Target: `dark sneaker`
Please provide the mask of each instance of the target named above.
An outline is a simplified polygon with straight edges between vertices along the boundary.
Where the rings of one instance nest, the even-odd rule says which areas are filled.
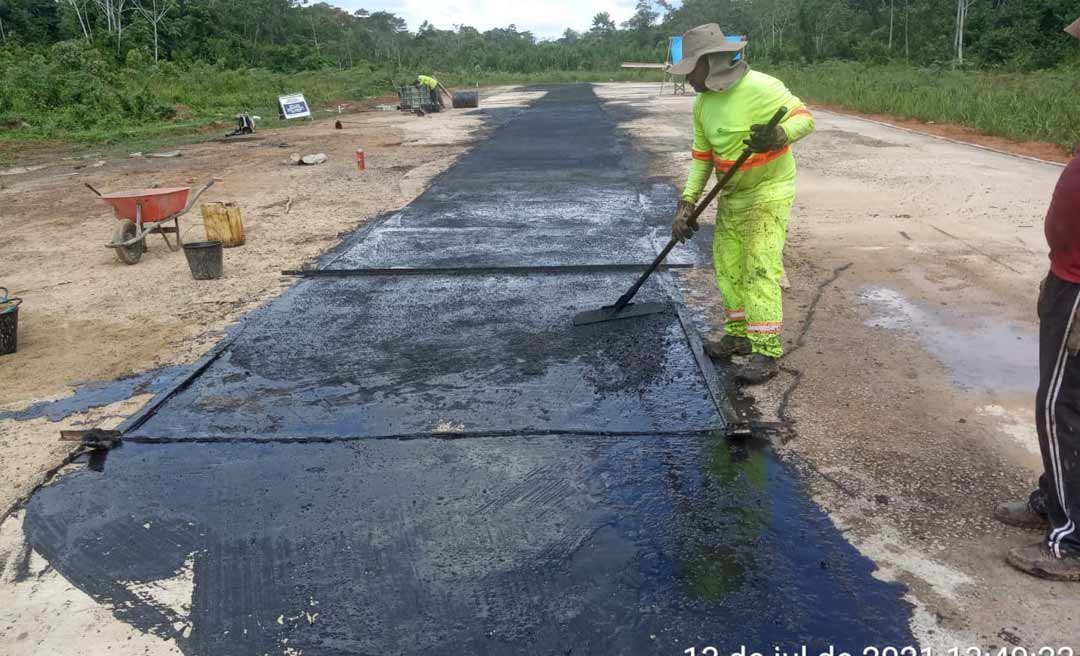
[[[752,345],[749,339],[745,337],[740,337],[728,334],[724,334],[723,336],[718,338],[713,335],[708,335],[703,339],[703,343],[706,354],[713,358],[725,358],[734,355],[749,355],[752,351]]]
[[[754,353],[748,356],[746,363],[739,367],[735,374],[736,380],[751,385],[764,383],[775,376],[779,371],[779,364],[778,359],[769,357],[758,353]]]
[[[1057,558],[1050,551],[1045,541],[1041,541],[1033,545],[1011,549],[1008,554],[1006,560],[1010,565],[1023,572],[1041,578],[1059,581],[1080,581],[1080,557],[1072,556]]]
[[[999,504],[994,511],[994,518],[1004,524],[1018,528],[1034,530],[1047,530],[1051,527],[1047,516],[1034,510],[1028,501],[1015,501]]]

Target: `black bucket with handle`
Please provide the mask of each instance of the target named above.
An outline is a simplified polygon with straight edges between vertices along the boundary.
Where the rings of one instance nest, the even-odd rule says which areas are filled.
[[[183,248],[193,279],[198,280],[220,279],[223,275],[223,245],[221,241],[200,241],[198,242],[184,243]]]
[[[0,287],[0,355],[5,355],[15,353],[17,349],[18,314],[21,298],[8,298],[8,289]]]
[[[219,279],[223,277],[223,242],[205,237],[203,241],[189,242],[184,241],[182,246],[193,280],[206,280]],[[194,224],[185,231],[185,236],[193,227],[200,226],[206,231],[205,224]]]

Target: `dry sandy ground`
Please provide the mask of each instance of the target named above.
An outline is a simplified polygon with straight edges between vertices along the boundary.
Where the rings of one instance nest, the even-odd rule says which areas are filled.
[[[258,132],[255,139],[225,143],[214,142],[182,148],[182,156],[174,159],[132,158],[18,163],[33,169],[27,173],[0,175],[0,232],[3,236],[0,284],[25,300],[20,310],[18,353],[0,358],[0,414],[21,410],[37,402],[66,397],[78,383],[110,380],[167,365],[191,363],[207,350],[229,324],[294,282],[279,272],[298,267],[335,244],[340,236],[371,218],[406,205],[483,134],[481,116],[459,111],[418,117],[396,112],[372,111],[321,120],[284,130]],[[82,185],[89,183],[103,192],[159,186],[199,186],[213,177],[220,179],[199,201],[236,201],[243,213],[248,243],[225,251],[225,278],[215,281],[193,281],[182,253],[169,251],[159,236],[150,236],[151,249],[136,266],[123,265],[104,244],[112,238],[113,214]],[[43,418],[23,422],[0,418],[0,517],[70,451],[72,445],[57,441],[59,429],[86,426],[111,427],[146,401],[144,396],[53,422]],[[485,92],[484,107],[519,104],[531,97],[508,88]],[[197,207],[180,222],[188,241],[202,239],[202,221]],[[292,153],[307,154],[325,152],[330,160],[321,166],[286,165]],[[357,171],[355,149],[365,149],[366,171]],[[342,118],[344,130],[333,129],[336,118]]]
[[[910,585],[910,598],[917,606],[914,628],[924,647],[1048,647],[1080,646],[1080,585],[1043,582],[1012,570],[1002,559],[1008,548],[1037,540],[1039,535],[1000,526],[989,517],[996,502],[1027,494],[1040,468],[1033,410],[1037,368],[1035,298],[1047,265],[1042,219],[1061,168],[951,143],[818,109],[816,133],[795,148],[800,173],[785,262],[790,288],[785,297],[785,357],[781,376],[752,393],[763,419],[791,422],[797,435],[779,448],[784,457],[805,472],[813,495],[857,548],[880,564],[879,576]],[[656,85],[599,85],[598,92],[638,146],[651,153],[652,174],[682,188],[689,155],[692,96],[656,98]],[[682,278],[686,295],[717,330],[723,323],[710,270]]]

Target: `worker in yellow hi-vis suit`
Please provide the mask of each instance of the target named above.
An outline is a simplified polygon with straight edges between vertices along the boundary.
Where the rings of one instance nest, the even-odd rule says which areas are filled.
[[[417,86],[424,86],[433,92],[433,97],[440,106],[445,106],[444,95],[448,98],[452,98],[450,92],[436,79],[432,77],[424,75],[418,75],[416,83]]]
[[[670,67],[670,73],[684,75],[698,93],[693,110],[694,135],[691,168],[673,224],[673,235],[679,242],[689,238],[699,227],[688,219],[714,168],[722,176],[748,146],[754,153],[731,179],[720,198],[713,247],[717,283],[724,300],[727,320],[722,338],[706,338],[706,349],[713,358],[747,354],[746,364],[736,371],[737,379],[750,384],[763,382],[776,374],[783,351],[780,338],[783,312],[780,282],[783,275],[783,253],[789,215],[794,199],[796,166],[789,146],[814,131],[814,119],[803,103],[777,79],[749,69],[741,53],[747,42],[728,40],[716,24],[704,24],[683,35],[684,59]],[[766,125],[781,106],[789,111],[775,130]]]

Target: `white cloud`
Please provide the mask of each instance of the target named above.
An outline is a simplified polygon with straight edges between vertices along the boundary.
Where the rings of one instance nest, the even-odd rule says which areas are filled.
[[[597,13],[607,11],[616,23],[622,23],[634,13],[635,0],[543,0],[532,2],[517,2],[513,0],[461,0],[451,4],[430,0],[330,0],[330,3],[351,10],[362,8],[372,11],[389,11],[405,19],[410,30],[416,30],[425,19],[440,29],[452,29],[454,25],[462,24],[474,27],[482,31],[513,24],[521,31],[530,30],[539,38],[552,38],[560,36],[567,27],[583,32],[591,26],[592,17]]]

